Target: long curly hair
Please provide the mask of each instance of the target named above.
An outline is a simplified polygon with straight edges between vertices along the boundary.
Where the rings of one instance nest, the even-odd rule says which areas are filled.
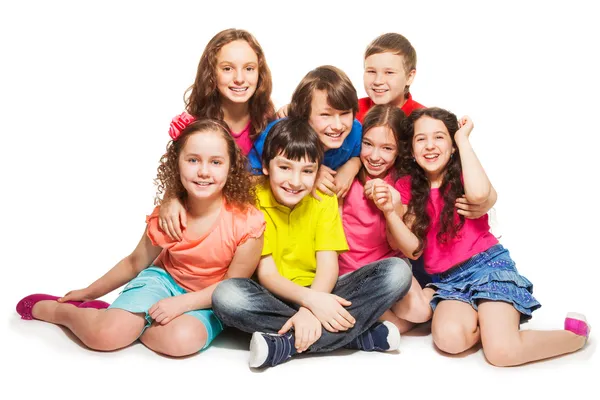
[[[384,126],[390,129],[394,138],[398,153],[390,172],[394,181],[398,178],[402,163],[402,154],[408,151],[405,142],[401,140],[401,135],[404,129],[406,117],[405,113],[395,105],[389,104],[383,105],[376,105],[369,110],[365,116],[363,122],[363,135],[371,129],[377,127]],[[359,181],[364,185],[367,179],[367,173],[363,164],[358,174]]]
[[[255,52],[258,59],[258,71],[259,77],[256,90],[250,99],[248,105],[251,123],[250,137],[253,142],[269,123],[275,119],[275,109],[271,100],[272,84],[271,73],[266,61],[263,50],[255,38],[248,31],[236,29],[227,29],[216,34],[208,43],[200,59],[194,83],[184,92],[184,99],[186,106],[186,111],[198,119],[205,118],[223,120],[224,116],[221,101],[221,96],[217,88],[217,55],[224,46],[232,42],[240,40],[246,41]]]
[[[157,176],[154,181],[157,186],[157,192],[155,200],[155,204],[161,205],[165,193],[177,198],[184,204],[187,197],[187,193],[181,181],[179,166],[179,157],[188,140],[191,135],[217,131],[226,142],[230,164],[227,179],[222,192],[227,204],[243,210],[248,206],[255,204],[255,192],[251,180],[251,175],[247,168],[247,159],[236,144],[229,132],[229,128],[224,121],[205,119],[193,122],[185,128],[177,139],[169,141],[166,152],[161,158],[157,171]]]
[[[444,204],[440,217],[441,228],[436,237],[439,243],[444,244],[457,237],[465,222],[464,216],[458,214],[455,209],[455,200],[464,194],[464,187],[461,180],[462,172],[460,155],[453,135],[458,131],[458,121],[456,115],[440,108],[415,109],[407,119],[403,139],[412,150],[415,122],[423,117],[429,117],[441,121],[445,126],[451,138],[453,147],[455,151],[442,172],[443,176],[442,183],[439,189]],[[414,254],[418,254],[426,244],[426,237],[432,221],[427,211],[430,193],[430,183],[423,170],[415,161],[412,151],[403,154],[402,169],[411,179],[411,199],[408,205],[408,210],[404,217],[405,222],[412,221],[412,231],[419,240],[419,245]]]

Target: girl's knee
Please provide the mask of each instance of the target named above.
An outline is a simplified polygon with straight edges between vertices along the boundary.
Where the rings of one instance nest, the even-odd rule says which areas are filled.
[[[207,339],[207,334],[206,329],[199,329],[193,326],[181,325],[172,330],[167,334],[161,335],[148,340],[147,338],[141,338],[145,345],[158,352],[173,357],[183,357],[197,353],[205,346]]]
[[[502,367],[511,366],[520,364],[518,345],[511,343],[507,340],[499,340],[497,339],[492,341],[486,340],[483,346],[483,351],[485,356],[489,363],[495,366]]]
[[[109,323],[102,325],[96,330],[81,338],[85,345],[95,350],[104,351],[113,351],[127,346],[136,340],[137,335],[130,334],[123,327],[118,324],[113,323]]]
[[[443,352],[451,354],[459,354],[469,349],[473,345],[474,339],[473,335],[477,335],[477,328],[470,329],[460,323],[449,322],[441,326],[436,326],[432,327],[432,335],[435,345]]]

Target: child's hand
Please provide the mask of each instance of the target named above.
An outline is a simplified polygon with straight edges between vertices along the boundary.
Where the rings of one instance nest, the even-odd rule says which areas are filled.
[[[455,206],[457,213],[464,216],[469,219],[476,219],[488,213],[488,209],[486,204],[474,204],[468,202],[465,196],[456,199]]]
[[[277,110],[276,114],[277,118],[284,118],[288,116],[289,108],[289,104],[286,104]]]
[[[160,300],[151,307],[148,312],[150,316],[156,323],[160,323],[161,325],[165,325],[171,321],[175,318],[187,311],[185,303],[182,300],[182,296],[175,296]]]
[[[455,140],[458,141],[461,139],[468,139],[472,130],[473,130],[474,126],[474,125],[471,119],[467,116],[463,116],[458,122],[459,126],[459,130],[455,133]]]
[[[353,327],[356,321],[344,307],[350,306],[352,303],[334,294],[322,292],[312,291],[306,302],[306,306],[319,321],[326,330],[333,332],[345,331]]]
[[[178,198],[171,198],[162,203],[159,210],[159,228],[168,235],[172,240],[181,241],[183,236],[181,228],[186,228],[186,212],[184,206]]]
[[[402,210],[402,206],[400,193],[393,187],[386,183],[381,184],[375,184],[373,192],[373,200],[375,204],[384,214],[388,214],[393,212],[397,210]]]
[[[283,334],[289,331],[293,326],[294,328],[295,346],[298,353],[305,351],[315,342],[321,337],[322,329],[320,321],[306,308],[300,307],[297,313],[288,320],[279,331],[278,334]]]
[[[319,168],[313,189],[312,195],[318,200],[322,200],[316,193],[317,189],[322,192],[330,196],[335,195],[336,188],[335,183],[335,179],[336,171],[322,164]]]
[[[365,198],[372,200],[373,200],[374,190],[375,186],[378,185],[383,185],[387,184],[381,179],[377,178],[376,179],[372,179],[366,182],[364,186],[364,192]]]
[[[87,289],[76,290],[70,291],[62,297],[56,300],[60,303],[68,301],[87,301],[94,300],[96,297],[91,294]]]
[[[338,198],[344,198],[347,194],[354,180],[355,176],[350,170],[341,167],[338,171],[334,171],[337,173],[334,179],[335,191]]]

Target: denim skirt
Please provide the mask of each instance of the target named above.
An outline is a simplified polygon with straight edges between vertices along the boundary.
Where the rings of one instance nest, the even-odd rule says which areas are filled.
[[[542,305],[532,296],[533,290],[533,285],[528,279],[518,273],[514,262],[510,257],[509,252],[502,245],[497,244],[485,251],[475,255],[466,261],[451,268],[443,273],[431,275],[432,283],[426,285],[436,290],[431,302],[431,306],[434,310],[438,303],[443,300],[456,300],[468,303],[477,311],[477,302],[481,300],[500,301],[512,304],[515,309],[521,313],[521,323],[525,322],[531,318],[532,312]]]

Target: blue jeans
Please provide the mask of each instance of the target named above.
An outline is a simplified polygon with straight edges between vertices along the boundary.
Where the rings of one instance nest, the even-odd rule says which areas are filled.
[[[332,292],[333,293],[353,303],[345,309],[356,319],[354,327],[348,330],[335,333],[322,329],[322,336],[308,349],[312,352],[328,352],[343,347],[373,325],[384,312],[406,295],[411,286],[412,276],[411,268],[404,260],[394,257],[371,263],[353,272],[340,276]],[[257,332],[277,333],[281,328],[299,309],[298,305],[288,303],[278,298],[253,280],[238,278],[232,278],[220,283],[213,293],[212,300],[213,311],[224,324],[249,333]]]

